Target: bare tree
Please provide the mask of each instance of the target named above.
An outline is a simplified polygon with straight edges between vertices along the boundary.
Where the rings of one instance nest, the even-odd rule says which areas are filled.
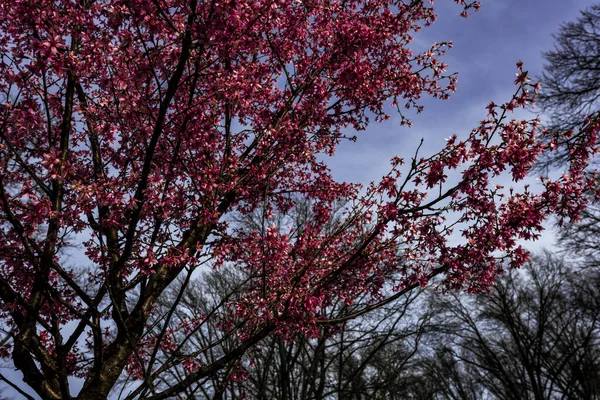
[[[450,346],[445,346],[443,342],[441,345],[434,345],[435,350],[430,356],[422,357],[417,364],[417,368],[414,372],[413,383],[410,388],[412,394],[411,399],[420,400],[432,399],[447,400],[475,400],[483,398],[486,392],[479,380],[473,366],[464,362],[458,357]]]
[[[543,86],[538,102],[551,117],[550,127],[554,130],[566,132],[584,123],[586,116],[597,112],[600,102],[600,5],[594,5],[582,11],[577,21],[563,24],[555,36],[556,43],[554,50],[543,53],[546,62],[541,79]]]
[[[579,264],[585,267],[598,267],[600,260],[600,245],[599,241],[600,235],[600,203],[592,203],[583,211],[581,219],[575,223],[569,224],[557,231],[559,242],[564,250],[570,255],[578,258]]]
[[[564,262],[549,254],[536,257],[524,270],[513,270],[488,293],[472,297],[452,295],[441,305],[442,312],[438,315],[441,329],[437,339],[442,344],[436,356],[438,365],[445,363],[451,366],[445,380],[448,386],[439,398],[473,399],[473,390],[480,386],[490,397],[498,399],[600,399],[600,297],[597,273],[569,268]],[[463,387],[470,387],[468,392]]]

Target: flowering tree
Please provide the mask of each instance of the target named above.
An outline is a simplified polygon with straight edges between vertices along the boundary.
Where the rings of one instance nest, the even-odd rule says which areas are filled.
[[[201,387],[189,386],[181,395],[187,399],[218,399],[217,393],[226,393],[229,398],[276,399],[314,399],[400,396],[409,397],[406,386],[411,382],[420,343],[429,331],[435,329],[432,310],[423,295],[427,289],[416,288],[401,298],[345,323],[332,325],[320,324],[318,334],[308,337],[299,332],[287,340],[275,335],[266,338],[247,352],[243,365],[247,379],[232,382],[229,378],[235,369],[227,369],[205,381]],[[209,318],[193,332],[179,329],[183,321],[200,319],[237,292],[236,287],[243,285],[243,280],[248,278],[243,269],[232,265],[204,273],[202,277],[190,281],[186,290],[181,293],[181,281],[167,289],[159,301],[159,307],[165,308],[154,315],[166,314],[177,300],[177,307],[170,321],[170,339],[183,344],[181,352],[187,354],[196,353],[195,362],[209,364],[212,358],[217,358],[239,344],[240,338],[233,335],[224,337],[220,331],[218,318]],[[305,200],[291,197],[295,207],[284,215],[275,215],[273,221],[277,227],[288,226],[300,231],[314,217]],[[330,305],[319,310],[322,318],[360,311],[372,300],[368,293],[352,297],[352,304],[339,298]],[[164,369],[158,389],[177,382],[186,374],[185,365],[175,364]],[[262,209],[257,209],[254,213],[247,215],[239,222],[249,230],[260,230],[262,226]],[[172,350],[164,348],[157,352],[157,362],[164,366],[165,360],[174,357]],[[335,218],[322,225],[325,230],[336,228]],[[160,324],[155,324],[157,332],[163,328]],[[224,338],[216,344],[214,337]],[[201,352],[197,349],[211,349]]]
[[[489,104],[487,117],[463,142],[452,136],[440,152],[428,158],[415,157],[405,166],[400,158],[393,159],[390,173],[361,192],[358,186],[335,182],[317,155],[332,155],[348,127],[363,131],[371,120],[385,120],[387,103],[419,108],[420,95],[446,98],[456,84],[439,59],[448,44],[437,44],[417,55],[407,48],[413,33],[434,22],[435,12],[421,1],[365,0],[331,1],[187,1],[171,0],[41,1],[1,0],[0,5],[0,91],[4,97],[0,115],[0,303],[5,333],[1,356],[10,358],[32,389],[44,399],[72,399],[70,376],[83,380],[77,399],[104,399],[126,374],[133,380],[128,398],[166,399],[225,370],[229,379],[243,379],[242,356],[266,336],[319,335],[319,326],[338,324],[395,300],[439,274],[446,289],[483,290],[493,283],[506,258],[515,268],[528,258],[515,240],[535,238],[547,216],[575,217],[583,206],[582,193],[593,186],[593,177],[584,172],[589,155],[596,150],[597,127],[592,120],[572,144],[570,170],[557,180],[542,179],[543,190],[516,192],[493,185],[493,178],[508,169],[516,181],[523,179],[537,156],[555,147],[555,142],[539,140],[538,121],[507,120],[510,110],[528,105],[537,89],[519,67],[516,95],[505,105]],[[202,317],[183,320],[177,329],[192,334],[210,319],[219,319],[214,345],[235,336],[236,344],[206,363],[196,361],[205,348],[185,353],[186,343],[175,341],[170,323],[181,295],[166,313],[156,315],[161,294],[179,277],[182,294],[193,273],[205,264],[217,268],[225,264],[244,271],[244,283]],[[290,192],[308,198],[314,219],[300,229],[276,228],[271,216],[291,210]],[[332,304],[371,295],[371,303],[358,311],[326,316],[322,311]],[[158,388],[162,372],[176,364],[185,365],[186,375],[168,388]],[[259,208],[264,211],[259,229],[241,229],[232,221]],[[351,205],[328,227],[337,200],[348,199]],[[459,0],[464,16],[479,5]],[[458,170],[455,183],[446,183],[449,170]],[[169,352],[163,364],[157,363],[157,352]],[[450,241],[454,227],[463,242]]]

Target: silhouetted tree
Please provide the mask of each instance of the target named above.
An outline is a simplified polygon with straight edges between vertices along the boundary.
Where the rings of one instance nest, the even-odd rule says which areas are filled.
[[[550,127],[557,131],[565,132],[584,123],[586,117],[597,111],[600,105],[600,5],[594,5],[582,11],[580,17],[574,22],[567,22],[560,27],[559,31],[554,37],[556,41],[554,50],[543,53],[546,62],[542,76],[542,88],[538,102],[551,117]]]
[[[445,390],[444,397],[467,399],[472,395],[447,396],[451,392],[458,392],[458,388],[469,387],[469,394],[480,385],[490,397],[500,399],[600,399],[600,295],[598,274],[591,270],[584,271],[569,267],[561,260],[549,254],[535,257],[523,270],[510,271],[489,293],[475,296],[450,295],[440,306],[442,311],[438,315],[441,329],[438,338],[443,356],[437,356],[438,362],[453,365],[458,362],[464,370],[458,372],[461,383]],[[449,373],[446,382],[455,382],[456,378]]]

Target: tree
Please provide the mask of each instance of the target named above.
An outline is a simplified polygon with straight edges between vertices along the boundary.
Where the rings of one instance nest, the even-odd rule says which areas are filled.
[[[185,391],[184,397],[190,399],[212,399],[227,394],[230,398],[277,399],[299,399],[383,397],[400,396],[409,370],[418,352],[419,344],[429,329],[432,316],[422,299],[424,289],[410,291],[406,296],[341,325],[320,325],[317,338],[308,338],[300,333],[296,334],[287,342],[276,336],[268,337],[248,352],[248,359],[242,367],[247,378],[240,384],[227,378],[237,372],[233,369],[198,386],[192,386]],[[195,353],[195,362],[205,364],[239,344],[240,339],[235,336],[224,337],[217,318],[209,318],[194,331],[180,329],[188,320],[198,321],[232,297],[249,277],[236,267],[225,267],[218,270],[212,270],[189,284],[167,328],[173,332],[168,339],[180,346],[161,346],[156,355],[156,363],[169,366],[169,360]],[[294,205],[288,213],[274,215],[272,220],[277,228],[288,226],[299,232],[315,218],[307,198],[289,196]],[[320,311],[324,317],[359,311],[369,305],[371,297],[365,294],[352,298],[352,305],[342,299]],[[260,208],[239,220],[241,227],[250,232],[261,229],[265,210]],[[158,316],[167,314],[178,296],[182,282],[160,297]],[[165,382],[157,385],[159,389],[178,382],[185,373],[185,366],[175,364],[163,374]],[[331,233],[345,204],[341,203],[334,207],[333,218],[322,226]],[[157,335],[161,328],[159,324],[152,334]],[[199,353],[196,349],[211,349]]]
[[[451,360],[450,364],[458,365],[458,375],[447,373],[451,379],[436,379],[440,382],[451,382],[453,390],[446,388],[440,393],[451,394],[460,388],[471,390],[481,388],[496,399],[600,399],[600,310],[597,271],[570,268],[554,255],[545,254],[536,258],[521,271],[512,271],[499,281],[489,294],[482,293],[476,297],[457,296],[445,300],[438,317],[445,328],[435,342],[443,344],[438,349],[446,355],[439,358],[438,364]],[[469,399],[478,397],[459,395],[443,397]]]
[[[541,78],[544,88],[540,94],[539,103],[544,111],[551,115],[550,127],[557,132],[566,132],[583,124],[587,116],[598,111],[600,104],[600,5],[594,5],[581,12],[578,21],[563,24],[555,38],[556,42],[555,49],[544,53],[544,57],[547,61]]]
[[[556,180],[544,178],[540,193],[504,191],[492,183],[506,169],[517,182],[525,177],[536,157],[552,149],[538,135],[539,121],[508,120],[511,110],[529,105],[537,89],[518,64],[516,95],[504,105],[488,105],[488,117],[461,142],[455,136],[433,157],[415,157],[404,167],[400,158],[393,159],[391,172],[361,193],[357,185],[335,182],[318,154],[332,155],[348,129],[365,130],[371,120],[384,121],[388,104],[416,107],[422,94],[446,98],[456,82],[440,60],[448,44],[438,44],[416,56],[408,47],[414,33],[433,22],[436,13],[421,1],[188,1],[173,0],[4,2],[0,2],[0,91],[4,97],[0,125],[0,280],[1,315],[7,336],[2,352],[23,375],[24,381],[43,399],[105,399],[113,389],[155,400],[176,396],[211,379],[224,383],[244,378],[245,354],[266,338],[276,336],[285,342],[302,333],[307,339],[319,337],[321,326],[343,323],[396,300],[438,275],[446,288],[479,291],[492,284],[507,258],[513,266],[523,265],[528,256],[515,240],[535,238],[547,216],[576,217],[595,181],[584,173],[599,128],[592,122],[577,136],[568,173]],[[183,353],[170,325],[193,275],[204,267],[236,269],[245,279],[207,313],[182,320],[178,330],[196,332],[210,320],[218,331],[208,346]],[[290,192],[307,198],[315,220],[299,230],[275,227],[272,215],[291,210]],[[349,303],[361,296],[371,297],[368,305],[351,313],[342,307],[335,316],[323,312],[334,304]],[[261,225],[253,230],[242,229],[235,221],[259,208],[264,210]],[[324,228],[340,198],[350,202],[331,230]],[[161,296],[173,287],[179,290],[166,313],[158,313]],[[165,374],[178,364],[185,368],[177,383],[165,385]],[[157,353],[168,346],[174,349],[165,364],[157,364]],[[457,245],[450,241],[452,229],[458,229],[465,241]],[[72,376],[81,379],[82,387],[76,395],[71,389]],[[457,182],[446,182],[449,170],[460,171]],[[235,338],[222,352],[211,353],[213,347]],[[478,4],[460,1],[464,15]]]
[[[581,219],[574,223],[566,225],[557,231],[558,240],[562,250],[573,258],[581,267],[595,268],[599,265],[600,259],[600,249],[598,243],[598,239],[600,236],[600,206],[597,201],[589,204],[581,215]]]

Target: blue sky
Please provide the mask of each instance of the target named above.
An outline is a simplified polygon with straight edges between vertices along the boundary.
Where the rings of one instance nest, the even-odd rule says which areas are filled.
[[[390,158],[396,154],[408,159],[422,138],[426,139],[422,154],[431,154],[444,145],[444,139],[454,133],[463,138],[485,115],[485,106],[491,101],[498,103],[508,100],[514,91],[515,67],[516,60],[522,60],[531,77],[541,74],[543,65],[542,52],[552,49],[554,41],[551,35],[557,32],[561,23],[575,20],[581,10],[595,2],[586,0],[482,0],[482,9],[467,19],[459,18],[460,8],[449,0],[437,0],[435,5],[439,15],[438,21],[432,26],[420,32],[415,39],[415,46],[427,46],[434,42],[453,40],[454,45],[445,58],[449,65],[448,72],[459,72],[458,90],[448,101],[424,99],[425,111],[413,118],[413,128],[399,127],[399,118],[394,118],[383,124],[374,124],[365,132],[361,132],[357,143],[342,143],[336,156],[328,161],[337,179],[364,183],[380,178],[388,171]],[[0,393],[18,399],[19,395],[0,384]],[[545,236],[541,244],[549,245],[552,239],[551,234]],[[2,372],[13,377],[12,373],[4,369]]]

